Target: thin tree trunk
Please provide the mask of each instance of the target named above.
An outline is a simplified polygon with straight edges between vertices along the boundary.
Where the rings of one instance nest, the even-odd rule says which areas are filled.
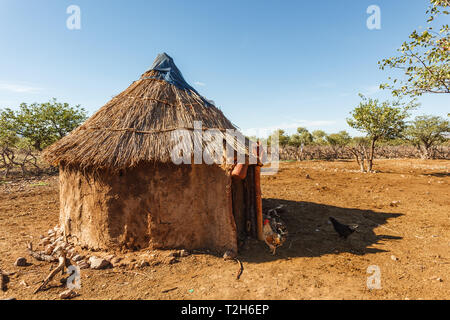
[[[365,173],[366,171],[364,161],[365,161],[364,152],[361,155],[361,160],[359,164],[360,166],[361,172]]]
[[[433,159],[433,155],[432,144],[426,144],[425,147],[425,158],[428,159]]]
[[[374,152],[375,148],[375,144],[376,140],[374,138],[371,142],[371,146],[370,155],[368,161],[368,172],[372,172],[373,164]]]

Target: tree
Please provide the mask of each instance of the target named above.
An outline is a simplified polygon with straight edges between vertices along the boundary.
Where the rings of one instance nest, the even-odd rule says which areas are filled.
[[[299,147],[303,145],[308,145],[312,143],[313,139],[312,135],[309,132],[306,128],[300,127],[298,128],[297,129],[297,133],[290,136],[289,141],[289,145],[296,146],[294,147]]]
[[[10,159],[15,157],[14,153],[13,148],[18,142],[19,138],[14,131],[12,131],[9,125],[6,116],[0,113],[0,169],[5,169],[5,176],[7,176],[9,172],[14,166]]]
[[[347,119],[349,126],[362,132],[366,133],[367,138],[370,140],[370,152],[367,160],[368,164],[368,172],[372,171],[375,146],[376,142],[382,139],[394,139],[401,136],[407,124],[405,120],[409,115],[408,111],[417,106],[414,100],[406,104],[402,103],[399,101],[391,102],[387,101],[381,102],[377,99],[366,98],[361,93],[362,102],[350,113],[352,117]]]
[[[319,145],[323,145],[327,143],[326,139],[325,139],[327,135],[325,131],[321,130],[316,130],[312,132],[313,142],[315,144]]]
[[[425,31],[420,33],[415,30],[409,35],[410,40],[404,42],[398,51],[400,52],[400,56],[384,59],[378,63],[382,71],[386,68],[399,69],[403,71],[405,79],[401,80],[388,78],[393,82],[390,84],[381,84],[379,88],[392,90],[393,96],[407,95],[414,96],[418,96],[424,93],[450,93],[450,37],[448,23],[440,27],[439,32],[435,32],[430,25]],[[431,14],[428,20],[430,24],[438,14],[447,15],[450,13],[446,10],[450,5],[450,0],[431,0],[431,6],[427,12]]]
[[[338,151],[341,150],[350,142],[351,138],[349,134],[345,131],[341,131],[337,133],[333,133],[326,136],[325,139],[328,145],[330,145],[334,154],[334,159],[335,159],[339,158]]]
[[[0,112],[2,119],[4,119],[4,124],[8,130],[23,138],[29,139],[34,148],[40,151],[47,146],[53,143],[67,134],[87,119],[85,110],[78,105],[73,108],[66,103],[59,103],[54,99],[49,102],[40,104],[36,103],[29,105],[24,103],[19,106],[19,110],[15,111],[8,108]]]
[[[450,125],[449,121],[437,116],[423,115],[415,118],[405,131],[405,134],[408,140],[412,142],[419,150],[422,153],[423,157],[428,159],[433,157],[433,149],[436,144],[444,142],[447,140],[445,136],[446,133],[450,132]]]
[[[331,134],[326,136],[325,138],[328,144],[332,146],[344,146],[348,144],[350,142],[351,138],[347,131],[341,131],[340,132]]]
[[[348,145],[348,149],[354,156],[357,162],[360,167],[361,172],[366,172],[365,165],[365,160],[369,158],[368,155],[368,151],[370,144],[370,140],[366,137],[355,137],[353,138],[352,138]]]
[[[283,147],[287,145],[289,142],[289,136],[286,135],[284,130],[280,129],[278,129],[268,138],[267,143],[269,145],[271,145],[272,140],[272,136],[278,136],[278,141],[279,145]]]
[[[10,127],[8,120],[2,113],[0,116],[0,169],[4,169],[4,176],[6,177],[13,168],[20,167],[24,176],[27,172],[27,166],[31,166],[37,169],[37,173],[42,171],[38,164],[38,160],[31,145],[29,140],[27,138],[19,137]]]
[[[0,114],[0,146],[11,146],[15,145],[18,141],[19,137],[17,135],[12,129],[9,123],[8,124],[8,119],[4,114]]]

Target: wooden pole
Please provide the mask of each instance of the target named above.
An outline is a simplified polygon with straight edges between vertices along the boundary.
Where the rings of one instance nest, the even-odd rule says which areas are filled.
[[[260,177],[261,167],[257,164],[255,167],[255,172],[254,179],[255,183],[256,203],[256,213],[257,217],[256,221],[257,225],[257,234],[258,240],[264,241],[263,232],[263,227],[262,206],[262,201],[261,192]]]
[[[246,178],[248,169],[248,165],[246,164],[237,164],[234,168],[232,172],[232,176],[237,178],[241,180],[243,180]]]

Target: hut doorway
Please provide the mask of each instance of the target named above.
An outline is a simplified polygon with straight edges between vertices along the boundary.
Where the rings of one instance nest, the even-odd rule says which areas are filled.
[[[256,166],[248,166],[247,174],[244,179],[240,179],[237,177],[232,177],[232,194],[233,212],[238,236],[238,240],[245,240],[247,237],[258,238],[258,215],[257,192],[255,182],[255,171]]]

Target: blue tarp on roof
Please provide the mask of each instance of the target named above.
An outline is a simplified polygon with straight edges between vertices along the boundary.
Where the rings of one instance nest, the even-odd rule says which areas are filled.
[[[205,104],[209,105],[211,104],[208,100],[203,97],[192,87],[186,82],[182,75],[180,71],[175,64],[172,58],[166,53],[158,54],[150,70],[158,71],[158,75],[151,77],[151,78],[163,80],[181,89],[194,92],[201,97]]]

